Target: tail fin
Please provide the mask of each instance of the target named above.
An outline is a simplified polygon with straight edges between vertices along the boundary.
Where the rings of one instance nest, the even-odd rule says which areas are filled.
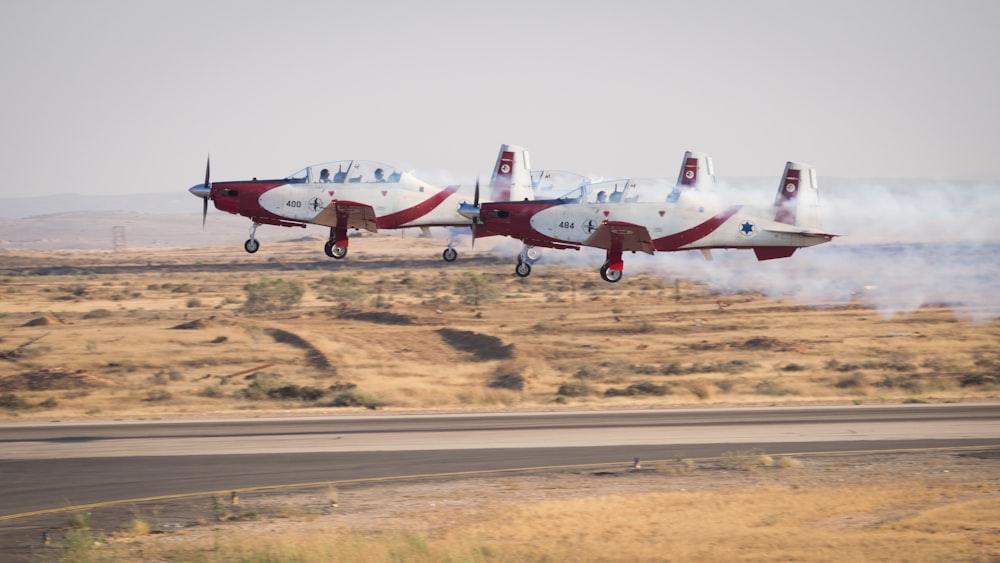
[[[490,197],[491,201],[519,201],[527,199],[533,199],[533,193],[528,150],[519,146],[503,144],[500,149],[499,155],[494,169],[491,181],[492,192]]]
[[[711,157],[704,153],[686,151],[676,184],[677,188],[684,189],[709,190],[715,187],[714,166]]]
[[[807,164],[792,162],[787,162],[775,200],[775,221],[791,225],[801,226],[812,229],[821,229],[820,223],[818,189],[817,177],[815,168]]]

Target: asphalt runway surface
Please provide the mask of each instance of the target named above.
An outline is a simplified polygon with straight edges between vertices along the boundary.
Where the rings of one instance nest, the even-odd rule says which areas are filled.
[[[368,482],[401,478],[457,479],[481,475],[628,464],[637,457],[644,461],[716,457],[728,451],[758,450],[772,455],[829,452],[886,451],[923,448],[1000,447],[1000,405],[992,404],[917,405],[657,410],[485,414],[371,415],[287,418],[80,423],[0,424],[0,551],[4,536],[34,534],[33,530],[65,519],[67,511],[184,497],[221,495],[229,492]]]
[[[771,454],[1000,444],[1000,405],[919,405],[583,412],[390,416],[384,415],[226,420],[24,424],[0,424],[0,519],[16,514],[95,503],[222,490],[417,475],[624,462],[634,459],[716,456],[727,450],[754,448]]]

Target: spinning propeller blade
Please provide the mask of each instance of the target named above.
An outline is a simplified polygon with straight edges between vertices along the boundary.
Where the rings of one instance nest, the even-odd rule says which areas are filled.
[[[478,217],[474,217],[471,224],[472,238],[471,245],[473,249],[477,233],[477,227],[479,219]],[[479,207],[480,189],[480,184],[478,176],[477,179],[474,194],[474,200],[473,205],[477,208]]]
[[[208,196],[203,199],[203,212],[202,216],[203,230],[204,230],[206,221],[208,205],[208,200],[210,196],[211,191],[210,174],[210,156],[208,156],[206,162],[206,166],[204,186],[208,189]]]

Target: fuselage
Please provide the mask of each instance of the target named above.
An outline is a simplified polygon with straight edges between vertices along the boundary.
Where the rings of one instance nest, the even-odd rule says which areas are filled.
[[[517,238],[530,245],[559,248],[578,248],[582,246],[604,247],[593,236],[607,223],[619,230],[633,228],[648,233],[648,250],[667,251],[712,248],[801,247],[822,243],[830,240],[809,235],[805,229],[777,222],[747,211],[744,205],[720,205],[715,202],[701,200],[693,194],[658,202],[640,201],[594,202],[565,200],[542,200],[530,202],[486,203],[481,206],[479,236],[502,235]]]
[[[332,215],[322,213],[330,205],[339,202],[370,207],[374,212],[378,228],[394,228],[432,226],[467,226],[472,222],[458,213],[459,204],[472,198],[472,187],[462,189],[458,186],[436,187],[406,172],[395,171],[390,174],[380,174],[387,179],[377,180],[374,175],[358,175],[339,182],[330,180],[314,181],[321,175],[311,173],[275,180],[260,180],[225,182],[216,182],[211,185],[211,199],[219,210],[248,217],[257,223],[287,226],[304,226],[308,224],[334,225]]]

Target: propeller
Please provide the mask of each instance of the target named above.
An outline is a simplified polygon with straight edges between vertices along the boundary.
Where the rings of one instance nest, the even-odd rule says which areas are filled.
[[[479,224],[480,216],[479,199],[480,201],[480,182],[477,176],[474,194],[474,202],[471,204],[464,200],[459,206],[458,213],[464,217],[471,220],[471,228],[473,237],[472,241],[473,247],[477,233],[477,228]]]
[[[472,232],[472,238],[471,245],[473,249],[477,234],[477,227],[479,222],[479,218],[480,217],[476,216],[472,218],[471,230]],[[476,209],[479,210],[480,188],[480,182],[478,176],[477,179],[474,192],[474,200],[473,204]]]
[[[207,188],[208,192],[207,196],[210,196],[211,192],[210,173],[210,154],[206,159],[206,163],[205,180],[203,185]],[[209,197],[205,197],[203,199],[203,210],[202,217],[203,229],[204,231],[207,216],[208,204]]]
[[[198,197],[203,199],[202,221],[204,230],[208,206],[208,201],[211,197],[210,166],[210,157],[206,161],[205,179],[203,184],[197,185],[190,188],[189,192]]]

